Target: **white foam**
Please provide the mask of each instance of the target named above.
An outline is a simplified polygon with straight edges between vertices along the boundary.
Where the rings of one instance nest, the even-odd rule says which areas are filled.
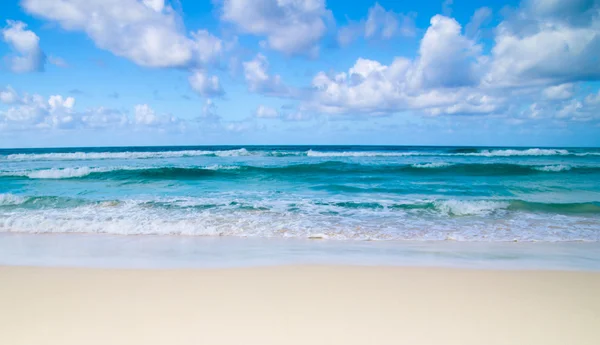
[[[18,154],[7,155],[5,159],[13,161],[82,160],[130,159],[172,158],[202,156],[234,157],[243,156],[295,156],[322,157],[393,157],[416,156],[471,156],[494,157],[527,156],[577,155],[576,156],[600,155],[600,152],[589,152],[573,153],[564,149],[543,149],[539,148],[523,149],[510,149],[484,150],[480,152],[464,153],[450,153],[419,151],[398,152],[380,151],[318,151],[314,150],[302,151],[249,151],[245,148],[229,150],[192,150],[170,151],[132,152],[86,152]]]
[[[27,199],[27,198],[8,193],[4,194],[0,194],[0,205],[18,205],[24,203]]]
[[[240,166],[236,166],[220,165],[212,165],[204,167],[204,169],[211,170],[237,170],[241,168]]]
[[[527,156],[543,156],[564,155],[568,155],[572,154],[568,150],[562,149],[547,149],[533,148],[524,150],[512,149],[490,150],[484,150],[480,152],[464,153],[456,153],[426,152],[425,151],[419,152],[414,151],[404,152],[386,152],[364,151],[332,152],[324,152],[311,150],[307,151],[307,156],[312,157],[392,157],[415,156],[470,156],[493,157]],[[576,155],[595,155],[600,153],[582,153]]]
[[[385,152],[363,151],[334,152],[328,152],[316,151],[312,150],[307,151],[306,155],[310,157],[399,157],[403,156],[426,155],[436,155],[433,153],[406,152]]]
[[[436,168],[440,168],[447,167],[453,165],[453,164],[445,162],[434,162],[430,163],[414,164],[413,163],[412,167],[417,168],[423,168],[427,169]]]
[[[98,172],[105,172],[124,169],[134,169],[132,168],[118,168],[116,167],[108,168],[74,167],[76,168],[57,168],[38,170],[1,172],[0,176],[21,176],[33,179],[61,179],[81,177]]]
[[[566,171],[571,170],[572,167],[567,165],[559,164],[561,165],[557,165],[539,166],[533,168],[536,170],[547,172],[555,172]]]
[[[257,200],[244,203],[231,203],[238,200],[229,194],[214,198],[163,200],[182,207],[162,207],[160,202],[154,206],[147,201],[126,200],[122,201],[93,202],[73,207],[0,209],[0,232],[39,233],[93,233],[123,235],[160,235],[217,236],[272,238],[303,238],[339,240],[446,240],[451,238],[457,241],[569,241],[575,240],[600,241],[600,234],[597,230],[597,224],[588,218],[556,216],[549,220],[547,215],[523,212],[515,213],[510,216],[497,212],[507,208],[508,203],[501,201],[469,201],[449,200],[435,202],[435,209],[365,209],[343,208],[294,200]],[[184,206],[210,205],[213,207],[192,210]],[[20,202],[20,198],[4,195],[6,202]],[[295,212],[289,209],[294,204]],[[547,232],[551,224],[553,231]]]
[[[13,154],[6,156],[6,160],[19,161],[33,161],[56,160],[95,160],[118,159],[142,159],[165,158],[172,158],[216,155],[220,157],[241,156],[245,156],[250,155],[250,152],[243,148],[234,150],[219,150],[215,151],[197,150],[171,151],[141,152],[82,152],[60,153],[28,154]]]
[[[541,156],[564,155],[568,155],[571,153],[567,150],[563,149],[549,149],[531,148],[533,149],[521,150],[510,149],[500,150],[485,150],[481,152],[473,153],[466,153],[461,155],[470,156],[500,157],[517,156]]]
[[[495,201],[472,201],[452,200],[436,201],[435,203],[436,209],[445,214],[457,216],[478,215],[487,215],[497,210],[504,209],[509,206],[509,202]]]
[[[122,166],[118,167],[85,167],[63,168],[55,168],[39,170],[13,171],[8,171],[0,172],[0,176],[16,176],[27,177],[31,179],[64,179],[82,177],[95,173],[101,173],[115,171],[123,171],[146,170],[154,169],[157,167],[141,167]],[[236,170],[241,168],[240,166],[212,165],[211,166],[199,167],[197,169],[218,170]],[[196,167],[189,167],[190,169],[194,169]]]
[[[214,154],[220,157],[242,156],[248,156],[252,154],[244,148],[240,148],[242,149],[233,150],[213,151]]]

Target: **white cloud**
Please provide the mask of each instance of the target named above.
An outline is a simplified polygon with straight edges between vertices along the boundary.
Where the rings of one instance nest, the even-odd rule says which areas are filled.
[[[197,70],[192,73],[188,79],[190,85],[196,92],[202,96],[211,97],[222,96],[224,92],[217,76],[208,76],[203,70]]]
[[[588,95],[585,99],[585,104],[588,105],[600,106],[600,91],[596,92],[598,93]]]
[[[270,48],[287,54],[316,56],[319,50],[318,43],[326,31],[325,19],[331,14],[325,7],[325,0],[222,0],[222,20],[232,23],[243,32],[255,35],[265,36]]]
[[[1,90],[0,88],[0,102],[6,104],[10,104],[15,103],[19,101],[19,98],[17,93],[10,85]]]
[[[139,124],[150,125],[154,125],[159,122],[159,118],[151,107],[146,104],[139,104],[134,107],[134,117],[135,123]]]
[[[125,127],[130,124],[130,121],[126,114],[125,114],[120,111],[103,107],[99,107],[97,108],[89,109],[80,114],[81,121],[84,125],[85,128],[97,129],[118,128]]]
[[[502,117],[524,116],[528,119],[556,118],[583,121],[595,120],[591,104],[600,100],[600,95],[589,95],[584,99],[575,99],[575,82],[600,80],[600,1],[577,0],[572,2],[563,2],[551,0],[526,0],[524,4],[497,26],[494,32],[495,38],[490,54],[485,54],[482,47],[477,41],[480,37],[479,29],[491,17],[491,10],[483,8],[476,11],[464,33],[459,23],[451,18],[439,15],[434,16],[420,43],[417,56],[412,59],[397,57],[390,65],[360,57],[346,72],[318,72],[312,80],[313,92],[303,101],[302,108],[322,113],[339,114],[364,114],[377,115],[408,111],[414,111],[427,115],[494,115]]]
[[[574,84],[570,83],[563,84],[554,86],[550,86],[544,89],[542,93],[545,99],[550,100],[564,100],[569,99],[573,97],[573,85]]]
[[[495,44],[493,48],[491,69],[486,79],[487,84],[515,85],[581,81],[600,78],[600,64],[597,57],[600,56],[600,1],[579,0],[569,1],[545,0],[530,0],[512,16],[506,19],[496,29]]]
[[[160,0],[146,0],[142,2],[134,0],[64,0],[58,1],[36,0],[22,0],[22,6],[29,14],[57,22],[66,30],[85,32],[99,48],[107,50],[118,56],[124,57],[141,66],[156,67],[178,67],[193,66],[213,60],[221,53],[221,45],[216,38],[203,31],[199,31],[188,37],[184,34],[180,19],[172,8]]]
[[[289,91],[288,87],[284,85],[279,75],[269,75],[268,71],[269,65],[266,57],[261,54],[257,54],[257,56],[252,60],[243,63],[244,74],[248,87],[250,91],[270,95],[274,95],[279,96],[288,95]]]
[[[164,0],[143,0],[144,5],[145,5],[150,8],[157,12],[161,12],[163,10],[164,6]]]
[[[192,48],[196,55],[198,61],[204,64],[211,64],[216,62],[220,58],[222,54],[224,49],[224,45],[221,39],[211,34],[205,30],[198,30],[198,31],[191,33],[192,41],[193,41]]]
[[[539,18],[549,20],[547,19],[568,23],[575,26],[582,25],[588,25],[593,18],[598,15],[598,10],[600,6],[600,2],[597,0],[570,0],[566,1],[560,0],[525,0],[523,3],[523,11],[525,11],[529,14],[533,14]]]
[[[200,115],[196,120],[207,123],[215,124],[219,122],[221,118],[216,111],[216,106],[212,99],[208,98],[205,99],[201,110]]]
[[[159,115],[147,104],[135,105],[133,117],[121,111],[102,107],[92,108],[82,111],[76,111],[75,106],[76,102],[74,97],[67,97],[60,95],[51,95],[47,99],[37,94],[31,95],[25,94],[21,96],[8,87],[6,88],[11,94],[12,106],[0,111],[0,128],[4,131],[10,131],[57,130],[127,128],[133,130],[149,128],[161,131],[178,131],[185,127],[185,122],[171,115]]]
[[[43,71],[45,62],[45,55],[39,45],[39,37],[32,31],[26,29],[27,25],[24,22],[8,20],[7,25],[1,32],[3,39],[11,48],[16,54],[8,57],[9,68],[14,72],[19,73]]]
[[[453,19],[438,15],[431,18],[431,24],[421,42],[418,56],[414,60],[398,57],[388,66],[377,61],[359,58],[353,67],[346,72],[331,74],[320,72],[314,77],[312,85],[315,89],[311,99],[307,101],[306,108],[328,113],[366,113],[375,115],[412,109],[429,109],[429,114],[477,114],[494,112],[502,107],[503,99],[475,89],[478,83],[482,63],[480,59],[481,49],[474,41],[468,39],[462,35],[460,25]]]
[[[258,118],[272,119],[277,118],[280,116],[279,112],[275,109],[267,106],[261,105],[259,105],[255,111],[254,115]]]
[[[478,59],[481,53],[481,47],[461,34],[461,26],[455,19],[437,15],[431,19],[430,24],[421,42],[419,52],[419,58],[414,71],[414,82],[423,87],[457,87],[477,84],[480,80],[478,75],[480,67]]]

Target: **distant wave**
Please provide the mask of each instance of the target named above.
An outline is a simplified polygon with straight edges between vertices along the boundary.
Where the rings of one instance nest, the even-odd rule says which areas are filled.
[[[16,154],[11,154],[6,156],[6,160],[17,161],[21,161],[70,160],[95,160],[118,159],[142,159],[165,158],[176,158],[183,157],[206,156],[225,157],[236,156],[246,156],[251,154],[245,148],[233,150],[218,150],[214,151],[200,150],[167,151],[145,152],[141,151],[133,152],[80,152],[62,153]]]
[[[497,149],[493,150],[487,149],[461,148],[445,151],[436,149],[415,151],[392,150],[388,151],[322,151],[310,149],[306,151],[302,150],[250,150],[242,148],[227,150],[194,150],[164,151],[86,152],[25,153],[10,154],[0,158],[11,161],[43,161],[66,160],[96,160],[119,159],[127,160],[136,159],[149,159],[195,157],[201,156],[212,157],[234,157],[253,156],[276,157],[301,156],[318,158],[337,157],[399,157],[422,156],[464,156],[487,157],[552,156],[600,156],[600,152],[580,152],[563,149],[543,149],[539,148],[523,149]]]
[[[311,149],[306,152],[307,157],[395,157],[408,156],[431,155],[437,155],[431,151],[430,153],[424,152],[396,152],[366,151],[351,151],[347,152],[333,151],[315,151]]]
[[[562,164],[557,164],[559,165],[549,165],[543,166],[535,167],[533,168],[540,171],[551,172],[558,172],[571,170],[572,168],[571,166]]]
[[[548,149],[533,148],[529,149],[523,150],[514,149],[492,150],[484,150],[480,152],[468,153],[461,154],[467,156],[474,156],[497,157],[520,156],[542,156],[567,155],[571,154],[568,150],[562,149]]]
[[[442,162],[435,162],[431,163],[425,163],[415,164],[411,165],[412,167],[417,168],[436,169],[434,168],[444,168],[453,165],[452,163]]]
[[[153,166],[145,167],[89,167],[59,168],[19,171],[0,171],[0,177],[22,177],[32,179],[69,179],[84,178],[107,179],[188,179],[214,177],[222,176],[226,177],[263,174],[268,175],[289,175],[300,174],[304,175],[319,174],[411,174],[415,175],[444,174],[470,175],[485,176],[520,175],[568,172],[600,173],[600,166],[571,166],[562,164],[556,165],[528,165],[499,163],[489,164],[463,164],[440,162],[392,165],[375,164],[373,165],[332,161],[318,163],[296,164],[280,166],[213,165],[201,167],[157,167]]]

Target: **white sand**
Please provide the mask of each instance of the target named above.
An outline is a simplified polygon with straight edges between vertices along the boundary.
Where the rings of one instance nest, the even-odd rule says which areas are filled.
[[[305,344],[346,344],[517,345],[600,345],[600,272],[489,271],[428,268],[292,266],[288,267],[185,270],[123,270],[48,268],[0,267],[0,345],[51,345],[252,344],[270,345]]]

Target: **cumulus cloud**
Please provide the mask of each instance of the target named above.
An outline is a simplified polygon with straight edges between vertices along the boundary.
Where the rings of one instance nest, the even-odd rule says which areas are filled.
[[[430,116],[447,115],[490,115],[523,117],[515,120],[550,118],[584,121],[594,120],[592,103],[597,100],[595,93],[576,100],[576,82],[600,80],[600,1],[578,0],[570,2],[551,0],[526,0],[493,30],[494,40],[490,53],[486,53],[478,41],[480,28],[489,20],[492,11],[483,7],[476,11],[464,31],[456,20],[447,16],[437,15],[433,17],[420,43],[417,56],[413,58],[397,57],[390,63],[385,64],[375,60],[358,58],[353,66],[342,72],[323,71],[316,74],[312,81],[313,91],[301,106],[306,109],[329,114],[359,114],[382,115],[406,111],[411,111]]]
[[[558,1],[554,0],[530,0],[524,2],[522,6],[496,28],[495,44],[492,50],[491,69],[485,81],[490,84],[516,85],[523,84],[538,84],[581,81],[600,78],[600,12],[600,1],[589,0]]]
[[[19,98],[17,93],[10,85],[2,89],[0,89],[0,102],[6,104],[11,104],[15,103],[19,101]]]
[[[436,15],[431,19],[430,24],[421,42],[419,50],[419,57],[415,70],[415,82],[421,86],[432,87],[455,87],[471,85],[478,83],[480,64],[479,58],[482,48],[473,41],[462,35],[460,24],[452,18]]]
[[[301,1],[287,0],[221,0],[221,19],[234,25],[240,30],[245,33],[266,37],[267,43],[270,48],[291,55],[298,55],[317,56],[319,49],[318,43],[327,30],[325,20],[332,14],[326,9],[325,0],[305,0]]]
[[[134,106],[134,115],[132,123],[135,125],[139,125],[135,128],[139,128],[140,124],[143,127],[155,127],[164,130],[183,123],[181,122],[183,121],[172,115],[167,114],[163,115],[159,115],[147,104],[139,104]]]
[[[43,71],[46,58],[44,53],[41,49],[39,43],[39,37],[32,31],[26,29],[28,24],[18,21],[7,20],[7,26],[1,30],[3,40],[9,45],[15,54],[7,56],[7,60],[10,70],[17,73]]]
[[[566,83],[564,84],[554,86],[550,86],[544,89],[542,93],[544,98],[548,100],[564,100],[569,99],[573,97],[573,83]]]
[[[31,95],[27,94],[19,95],[11,88],[7,87],[10,102],[12,106],[0,111],[0,128],[10,131],[31,130],[46,130],[59,129],[63,130],[82,129],[96,129],[127,128],[133,130],[148,128],[163,131],[181,130],[184,125],[184,121],[171,115],[159,115],[147,104],[135,105],[132,117],[123,111],[102,107],[92,108],[81,111],[75,110],[76,101],[74,97],[59,95],[52,95],[47,98],[36,94]]]
[[[188,79],[191,87],[195,91],[202,96],[209,97],[215,97],[224,95],[224,91],[221,86],[218,76],[208,76],[203,70],[197,70],[192,73]]]
[[[453,19],[438,15],[431,18],[431,24],[421,41],[419,54],[414,60],[398,57],[388,66],[377,61],[361,58],[347,72],[333,73],[319,72],[313,79],[312,85],[315,91],[307,104],[307,108],[329,113],[359,113],[382,114],[410,109],[430,109],[430,114],[453,113],[483,113],[496,111],[501,105],[501,99],[469,88],[477,85],[482,63],[479,57],[482,49],[476,43],[462,35],[460,25]]]
[[[202,30],[186,36],[175,11],[162,0],[64,0],[58,1],[36,0],[22,0],[22,6],[30,14],[49,20],[55,21],[67,30],[85,32],[99,48],[107,50],[118,56],[124,57],[141,66],[154,67],[173,67],[192,66],[214,60],[221,52],[222,47],[218,39]]]
[[[267,58],[261,54],[257,54],[255,58],[249,61],[243,63],[244,76],[249,90],[253,92],[269,95],[282,96],[289,95],[290,91],[288,87],[284,85],[279,75],[269,75],[268,70],[269,66]]]

